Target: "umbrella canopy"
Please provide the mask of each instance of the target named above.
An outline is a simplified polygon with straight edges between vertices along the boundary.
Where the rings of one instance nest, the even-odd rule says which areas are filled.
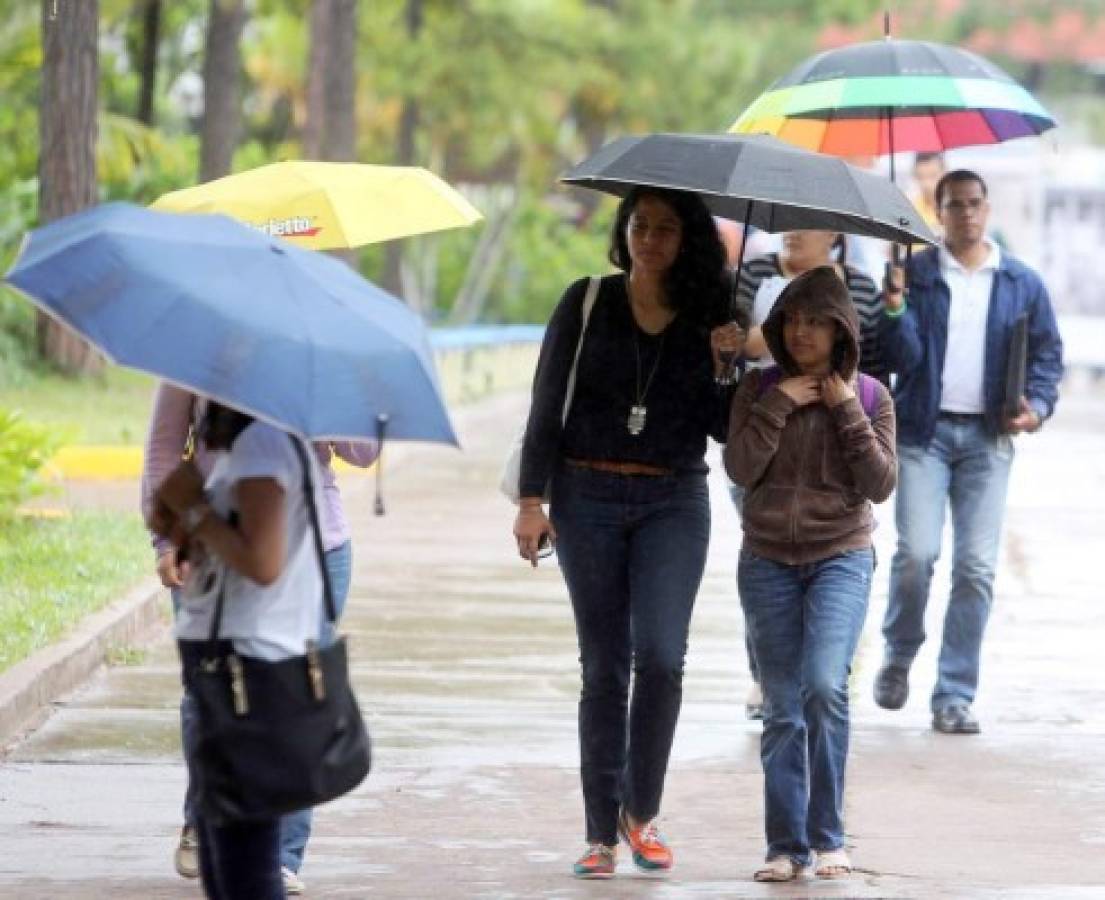
[[[472,225],[483,217],[462,195],[434,174],[423,168],[308,161],[290,161],[271,164],[163,195],[151,205],[156,210],[193,213],[224,213],[272,236],[279,236],[309,249],[350,248],[419,234]]]
[[[337,260],[274,240],[223,216],[179,216],[119,203],[89,209],[31,232],[5,281],[24,292],[35,304],[94,344],[115,362],[148,372],[308,438],[355,439],[375,437],[383,415],[389,436],[457,444],[442,400],[423,323],[411,310]]]
[[[887,39],[826,51],[803,62],[752,103],[729,130],[735,133],[774,135],[798,147],[835,155],[885,155],[900,151],[936,152],[963,146],[998,143],[1015,138],[1037,135],[1056,126],[1053,118],[1036,99],[995,64],[967,50],[931,42]]]
[[[612,142],[562,177],[563,182],[622,196],[635,186],[644,185],[696,192],[715,215],[740,221],[770,232],[810,229],[832,230],[901,242],[935,242],[934,235],[899,189],[882,178],[849,165],[842,160],[801,150],[768,136],[656,134],[639,137],[625,137]]]

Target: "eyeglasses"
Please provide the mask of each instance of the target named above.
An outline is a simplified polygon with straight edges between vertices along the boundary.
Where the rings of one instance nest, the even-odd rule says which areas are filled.
[[[961,214],[966,211],[977,212],[983,208],[986,202],[985,198],[973,198],[966,201],[947,201],[941,204],[941,208],[951,213],[957,214]]]

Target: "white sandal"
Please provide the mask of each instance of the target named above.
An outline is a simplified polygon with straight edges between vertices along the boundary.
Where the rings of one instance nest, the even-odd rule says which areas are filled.
[[[793,881],[797,878],[801,868],[794,860],[787,856],[779,856],[768,860],[766,865],[754,873],[754,881],[776,883]]]
[[[847,876],[853,872],[853,866],[847,853],[842,847],[834,850],[816,851],[816,866],[814,873],[817,877],[829,879]]]

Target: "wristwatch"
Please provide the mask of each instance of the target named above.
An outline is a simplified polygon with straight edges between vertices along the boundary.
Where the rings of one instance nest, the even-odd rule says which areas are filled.
[[[191,535],[209,515],[213,513],[212,507],[205,500],[201,500],[188,508],[181,513],[180,518],[181,524],[187,534]]]

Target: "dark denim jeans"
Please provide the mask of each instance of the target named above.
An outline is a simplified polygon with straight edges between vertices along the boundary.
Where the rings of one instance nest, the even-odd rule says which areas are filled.
[[[587,842],[617,844],[616,821],[620,806],[637,820],[649,820],[658,813],[682,695],[682,681],[690,618],[704,568],[710,532],[709,498],[704,475],[626,476],[565,467],[553,479],[551,517],[558,534],[557,555],[571,598],[580,651],[582,686],[579,708],[581,771]]]
[[[806,565],[786,565],[742,551],[738,568],[740,596],[758,660],[765,702],[761,757],[764,771],[767,859],[786,855],[802,865],[809,864],[812,850],[833,850],[843,846],[843,790],[849,735],[848,675],[867,611],[874,557],[871,549],[848,552]]]
[[[201,877],[205,895],[210,900],[284,900],[285,894],[279,861],[279,821],[275,819],[261,822],[239,822],[220,827],[211,826],[200,813],[197,819]]]
[[[282,816],[280,823],[280,864],[295,872],[300,869],[311,830],[312,810],[308,808]],[[346,603],[351,582],[352,562],[351,542],[347,542],[325,553],[325,558],[339,622]],[[186,688],[182,694],[180,710],[182,746],[186,760],[190,757],[198,735],[198,722],[194,701]],[[184,824],[196,827],[198,818],[192,784],[189,778],[183,805]],[[327,620],[324,609],[319,638],[326,644],[334,640],[335,628]],[[180,604],[180,592],[174,589],[171,594],[175,614]]]

